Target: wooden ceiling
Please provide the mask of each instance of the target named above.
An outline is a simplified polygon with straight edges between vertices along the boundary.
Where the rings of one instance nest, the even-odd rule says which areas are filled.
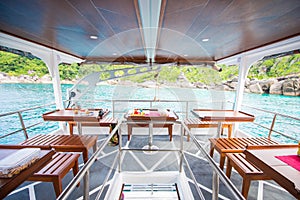
[[[152,0],[159,3],[160,7],[154,62],[159,63],[185,62],[196,63],[211,62],[232,56],[245,51],[253,49],[285,39],[300,35],[300,0],[257,0],[253,1],[245,0]],[[95,61],[110,62],[114,61],[143,63],[147,61],[147,48],[145,35],[143,34],[147,27],[143,27],[143,19],[140,2],[149,0],[92,0],[88,1],[80,0],[0,0],[0,31],[24,39],[64,52],[89,61]],[[99,37],[91,40],[91,35]],[[154,15],[149,7],[149,12]]]

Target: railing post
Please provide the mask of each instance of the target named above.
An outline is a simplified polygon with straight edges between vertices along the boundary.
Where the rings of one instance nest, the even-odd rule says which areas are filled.
[[[180,145],[180,162],[179,171],[181,174],[183,167],[183,136],[184,128],[182,124],[184,122],[181,122],[180,126],[181,124],[181,130]]]
[[[186,101],[186,120],[189,116],[188,117],[189,112],[189,103],[190,102]]]
[[[112,100],[112,116],[114,119],[115,115],[115,102],[116,101]]]
[[[213,175],[212,190],[212,200],[218,200],[219,188],[219,178],[218,174],[214,171],[213,170]]]
[[[268,138],[269,140],[271,138],[271,134],[273,130],[276,119],[277,115],[276,113],[273,118],[271,126],[269,131]]]
[[[153,122],[149,122],[149,149],[151,149],[153,144]]]
[[[122,161],[121,157],[122,159],[122,137],[121,130],[121,126],[118,127],[119,141],[118,139],[119,145],[119,152],[118,156],[119,160],[118,165],[118,170],[119,174],[121,171]]]
[[[18,114],[22,128],[22,129],[24,133],[25,138],[28,139],[28,136],[26,128],[21,114],[19,111]]]
[[[89,169],[88,169],[85,174],[84,177],[84,200],[89,200]]]

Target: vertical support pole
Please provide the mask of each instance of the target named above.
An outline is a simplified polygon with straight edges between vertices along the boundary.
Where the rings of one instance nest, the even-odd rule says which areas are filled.
[[[245,85],[245,82],[247,74],[249,67],[247,67],[247,63],[246,59],[248,59],[244,56],[243,56],[239,58],[239,71],[238,82],[238,86],[236,92],[234,108],[236,111],[240,110],[243,98],[244,89]]]
[[[149,122],[149,149],[151,149],[153,144],[153,122],[151,122],[153,121]]]
[[[118,170],[119,174],[121,171],[122,162],[121,164],[122,161],[121,159],[122,157],[122,139],[121,128],[121,124],[118,128],[119,139],[118,143],[119,141],[119,152],[118,156],[119,155]]]
[[[49,70],[50,74],[52,78],[52,82],[53,86],[54,94],[56,106],[57,109],[64,109],[62,98],[62,94],[61,87],[59,71],[58,66],[61,61],[60,58],[60,56],[56,53],[52,51],[48,53],[47,56],[43,56],[42,58]],[[60,122],[59,125],[61,129],[65,132],[67,131],[67,127],[66,127],[65,123]]]
[[[189,103],[190,102],[186,101],[186,120],[189,116]]]
[[[60,58],[60,56],[56,54],[56,53],[52,51],[49,56],[49,60],[46,63],[47,66],[52,77],[53,86],[56,105],[56,107],[59,109],[63,109],[62,95],[61,88],[60,78],[58,66],[61,61]]]
[[[89,170],[87,170],[84,176],[84,200],[89,200]]]
[[[264,181],[260,180],[258,182],[258,189],[257,200],[263,200],[263,182]]]
[[[28,139],[29,138],[28,135],[24,122],[22,116],[20,112],[18,112],[18,114],[22,128],[22,129],[24,133],[25,138]]]
[[[261,54],[249,55],[242,54],[241,57],[238,58],[239,68],[238,86],[236,92],[236,94],[234,104],[234,108],[232,108],[236,111],[238,111],[241,109],[241,105],[242,105],[244,91],[245,83],[247,76],[249,70],[252,64],[262,58],[262,56]],[[233,133],[234,136],[238,127],[238,123],[235,123]]]
[[[212,200],[218,200],[219,188],[219,178],[218,174],[214,171],[213,172],[213,176],[212,191]]]
[[[275,123],[277,115],[276,113],[273,118],[271,126],[269,131],[268,138],[269,140],[271,138],[271,134],[273,130]]]
[[[248,71],[250,67],[251,66],[248,66],[247,58],[246,56],[242,54],[242,56],[238,58],[239,68],[238,82],[238,86],[236,92],[235,99],[234,103],[233,108],[235,111],[239,111],[241,109],[241,105],[242,105],[244,91],[245,83]],[[233,137],[234,137],[238,128],[239,123],[234,123],[233,129]]]
[[[180,157],[179,172],[181,173],[183,169],[183,133],[184,131],[183,122],[181,122],[181,131],[180,135],[181,133],[180,142]]]
[[[78,134],[81,135],[82,135],[82,126],[81,122],[77,122]]]
[[[222,124],[223,123],[219,121],[218,123],[217,132],[217,138],[220,138],[221,136]]]

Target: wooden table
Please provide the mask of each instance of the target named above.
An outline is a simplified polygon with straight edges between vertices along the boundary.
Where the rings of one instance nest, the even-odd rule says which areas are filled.
[[[178,117],[174,111],[167,110],[161,111],[157,109],[138,109],[142,111],[142,113],[140,114],[136,114],[131,110],[125,114],[124,118],[127,119],[127,124],[132,127],[133,126],[145,126],[145,124],[149,126],[149,148],[153,147],[152,146],[153,140],[153,128],[154,124],[157,125],[161,125],[163,126],[170,125],[172,126],[174,122],[178,119]],[[172,139],[171,135],[169,139]]]
[[[229,110],[218,110],[200,109],[193,109],[192,112],[195,116],[199,118],[203,121],[209,121],[228,122],[253,122],[255,118],[253,115],[243,112],[239,111]]]
[[[239,111],[229,110],[221,110],[201,109],[194,109],[193,108],[192,113],[202,121],[211,121],[218,122],[218,133],[217,137],[220,137],[221,133],[221,130],[222,122],[253,122],[255,118],[253,115],[243,112]]]
[[[284,162],[274,156],[293,155],[297,154],[298,147],[290,147],[268,147],[257,149],[248,149],[244,152],[246,156],[246,159],[253,163],[263,171],[266,175],[270,177],[289,192],[297,199],[300,199],[300,171],[290,166]]]
[[[103,109],[104,113],[102,117],[99,116],[99,113],[100,109],[88,109],[88,113],[87,113],[83,110],[79,110],[76,114],[75,110],[69,109],[65,109],[63,110],[56,110],[43,114],[43,119],[46,121],[55,121],[72,122],[76,122],[78,127],[78,131],[79,135],[82,135],[82,123],[88,122],[89,123],[99,123],[103,117],[104,118],[109,112],[109,110],[105,109]]]
[[[41,153],[41,157],[38,161],[34,162],[31,166],[22,171],[18,174],[10,178],[0,178],[0,199],[2,199],[6,196],[13,190],[16,188],[28,178],[37,171],[39,170],[47,164],[47,162],[51,160],[55,152],[52,150],[42,150]],[[19,149],[11,149],[3,147],[0,147],[0,159],[1,159],[13,153]]]

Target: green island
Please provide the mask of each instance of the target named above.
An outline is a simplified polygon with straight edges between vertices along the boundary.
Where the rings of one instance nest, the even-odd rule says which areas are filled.
[[[233,66],[219,65],[218,67],[222,68],[221,73],[208,67],[182,66],[173,67],[175,66],[162,66],[160,72],[150,72],[133,76],[125,77],[119,79],[133,82],[134,83],[141,83],[149,81],[155,81],[159,83],[175,83],[180,75],[183,74],[185,78],[188,82],[209,85],[215,85],[232,79],[238,76],[238,66]],[[248,74],[248,80],[266,80],[274,78],[290,76],[295,76],[299,77],[300,71],[300,54],[294,54],[281,57],[264,60],[257,62],[251,67]],[[31,77],[36,77],[36,79],[49,75],[48,69],[43,61],[35,57],[31,58],[3,51],[0,51],[0,72],[5,75],[18,77],[24,75]],[[105,71],[115,69],[131,68],[135,66],[131,65],[87,64],[83,64],[80,65],[76,63],[69,65],[63,63],[59,65],[59,71],[61,80],[70,81],[75,82],[81,78],[92,72],[99,71]]]

